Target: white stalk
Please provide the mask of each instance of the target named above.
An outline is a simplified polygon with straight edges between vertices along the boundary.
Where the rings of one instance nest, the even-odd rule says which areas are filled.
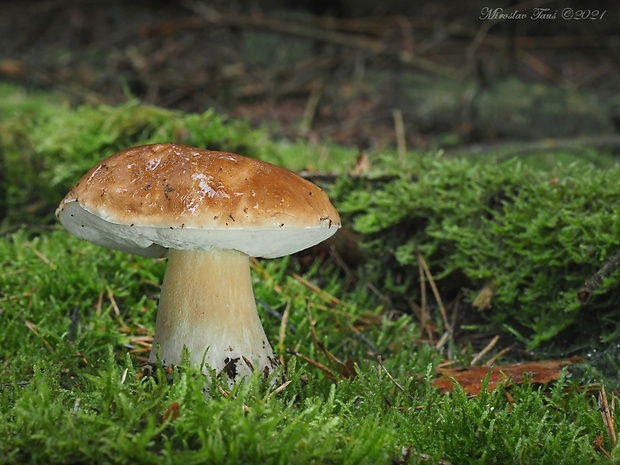
[[[203,362],[222,376],[227,376],[231,384],[256,370],[266,378],[279,365],[259,319],[254,297],[251,280],[249,257],[241,252],[228,250],[186,251],[169,249],[168,254],[168,263],[163,283],[157,316],[154,342],[150,357],[150,362],[162,361],[165,366],[180,364],[184,346],[188,349],[191,364],[195,366]]]

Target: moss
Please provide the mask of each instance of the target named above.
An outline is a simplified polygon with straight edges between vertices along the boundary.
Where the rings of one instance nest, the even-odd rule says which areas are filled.
[[[366,251],[368,276],[398,304],[407,305],[402,299],[419,299],[419,280],[417,250],[426,259],[445,301],[454,300],[464,287],[468,290],[466,301],[470,303],[486,282],[493,282],[495,291],[491,308],[478,315],[496,328],[507,325],[532,347],[549,340],[592,311],[607,315],[618,305],[620,274],[614,273],[596,292],[600,295],[584,307],[578,300],[577,294],[582,285],[605,261],[616,253],[620,227],[620,192],[617,188],[620,167],[602,171],[580,164],[557,166],[551,171],[536,170],[515,159],[504,163],[478,163],[465,158],[425,157],[413,171],[385,182],[365,180],[341,182],[334,191],[340,196],[339,209],[362,235]],[[592,330],[597,334],[614,329],[616,324],[593,323],[576,329],[579,336],[585,336]]]
[[[221,379],[205,379],[197,368],[182,364],[170,372],[144,377],[139,367],[149,349],[143,345],[153,333],[154,313],[165,262],[110,251],[75,238],[58,227],[39,225],[0,234],[0,447],[1,463],[267,463],[544,463],[597,463],[603,454],[591,445],[597,439],[616,461],[620,454],[601,434],[605,429],[591,392],[562,378],[550,390],[524,383],[470,397],[457,386],[451,395],[438,393],[431,381],[442,354],[420,337],[423,332],[412,315],[384,311],[374,292],[323,264],[304,269],[292,259],[264,261],[254,265],[254,287],[266,333],[284,359],[289,383],[270,393],[257,375],[230,391]],[[417,298],[417,250],[425,256],[446,299],[453,297],[464,285],[473,290],[491,278],[499,282],[491,307],[483,314],[490,324],[512,324],[534,343],[553,337],[539,321],[550,321],[556,334],[567,319],[585,324],[591,315],[614,329],[617,275],[608,275],[588,309],[577,308],[565,314],[575,286],[611,255],[618,230],[617,197],[613,190],[617,167],[604,172],[578,165],[543,172],[514,161],[502,164],[425,156],[406,158],[373,155],[372,168],[363,178],[341,177],[329,190],[347,222],[360,232],[368,255],[357,275],[380,284],[395,304]],[[263,134],[214,114],[184,115],[130,103],[120,107],[69,107],[60,101],[0,99],[2,153],[15,164],[5,178],[11,196],[6,223],[14,229],[18,221],[46,222],[69,183],[109,151],[162,138],[241,151],[296,168],[307,166],[343,173],[357,153],[341,148],[315,148],[263,141]],[[599,355],[614,366],[618,358],[616,351]],[[329,374],[307,361],[319,361]],[[205,401],[205,382],[213,395]],[[350,365],[344,380],[336,375]]]
[[[469,305],[486,282],[495,283],[491,307],[483,312],[466,311],[460,324],[508,331],[533,347],[561,336],[565,340],[591,333],[608,339],[619,330],[612,315],[618,300],[618,272],[608,277],[585,307],[575,297],[582,284],[609,258],[617,253],[615,242],[619,232],[618,195],[615,183],[619,170],[608,158],[588,152],[588,160],[600,160],[604,170],[583,162],[558,163],[553,160],[576,160],[580,154],[550,152],[500,162],[502,155],[473,158],[412,154],[404,159],[390,154],[369,154],[370,169],[360,179],[342,175],[328,190],[348,224],[362,235],[362,247],[368,252],[360,276],[377,284],[396,306],[409,311],[410,301],[419,299],[418,251],[428,261],[444,301],[450,302],[463,292]],[[0,122],[0,147],[4,164],[3,177],[0,181],[0,209],[6,225],[53,222],[55,208],[70,186],[98,160],[128,146],[166,141],[243,153],[298,170],[328,171],[337,175],[352,170],[357,154],[355,150],[331,146],[309,147],[285,141],[269,141],[266,133],[208,111],[201,114],[183,114],[130,101],[117,107],[84,105],[73,107],[59,98],[47,99],[3,86],[0,90],[0,112],[5,116]]]

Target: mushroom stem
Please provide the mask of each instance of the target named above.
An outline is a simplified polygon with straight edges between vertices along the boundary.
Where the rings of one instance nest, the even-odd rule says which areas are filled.
[[[203,364],[214,369],[218,374],[225,373],[231,385],[237,380],[257,369],[265,378],[279,365],[261,324],[255,303],[251,280],[249,257],[241,252],[231,250],[185,251],[169,249],[168,254],[168,263],[162,287],[156,322],[155,336],[150,358],[151,363],[161,359],[164,365],[180,364],[184,346],[188,351],[191,365]]]

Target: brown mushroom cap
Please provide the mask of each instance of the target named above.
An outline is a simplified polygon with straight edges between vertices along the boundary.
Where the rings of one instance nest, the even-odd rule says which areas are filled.
[[[168,248],[184,250],[235,249],[252,256],[271,258],[287,255],[312,246],[333,235],[340,226],[340,217],[326,195],[320,188],[288,170],[254,159],[234,154],[189,147],[175,144],[154,144],[131,148],[114,154],[88,171],[60,203],[56,215],[67,230],[79,237],[107,247],[151,257],[163,256]]]

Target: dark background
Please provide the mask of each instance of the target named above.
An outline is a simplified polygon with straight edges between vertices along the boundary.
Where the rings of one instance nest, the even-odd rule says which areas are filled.
[[[367,150],[396,146],[396,122],[402,121],[407,148],[460,147],[518,141],[535,141],[550,137],[566,139],[585,135],[617,151],[616,136],[620,122],[619,78],[620,74],[620,17],[614,1],[590,2],[590,19],[598,12],[598,19],[577,20],[582,2],[555,1],[438,3],[394,0],[380,2],[345,0],[335,1],[241,1],[13,0],[0,3],[0,80],[19,83],[31,88],[64,92],[74,103],[117,103],[133,97],[143,102],[198,113],[210,108],[257,125],[267,125],[274,136],[312,141],[330,139]],[[525,19],[481,19],[486,9],[526,15]],[[535,8],[546,8],[556,19],[534,20]],[[561,19],[565,8],[574,9],[573,20]]]

